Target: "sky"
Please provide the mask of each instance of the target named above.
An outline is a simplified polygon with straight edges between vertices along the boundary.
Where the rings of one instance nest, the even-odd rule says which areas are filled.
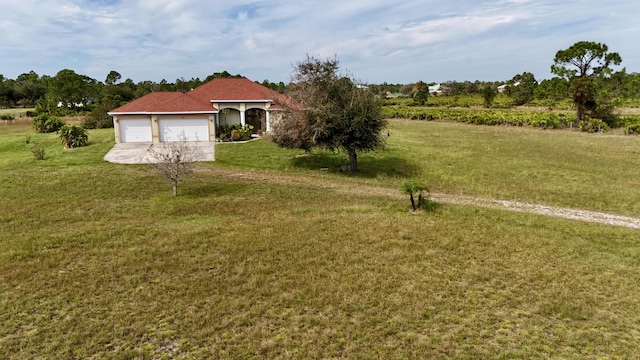
[[[577,41],[592,41],[607,44],[610,51],[619,53],[628,72],[640,72],[640,1],[628,0],[353,0],[253,0],[0,0],[0,74],[12,79],[32,70],[41,75],[53,76],[62,69],[69,69],[103,82],[112,69],[135,82],[203,78],[215,72],[227,71],[257,81],[288,82],[295,65],[308,55],[323,58],[338,57],[342,70],[366,84],[460,81],[505,81],[526,71],[533,73],[538,80],[551,78],[550,67],[556,52],[569,47]]]

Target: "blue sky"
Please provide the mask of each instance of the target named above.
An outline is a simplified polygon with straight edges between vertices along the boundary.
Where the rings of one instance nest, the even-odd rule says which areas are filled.
[[[33,70],[39,74],[53,75],[66,68],[102,81],[112,69],[135,81],[166,79],[171,82],[178,78],[204,77],[223,70],[244,75],[253,80],[288,81],[294,64],[309,55],[324,57],[338,56],[342,69],[363,81],[370,83],[411,83],[420,80],[431,82],[475,80],[488,81],[507,80],[524,71],[532,72],[538,80],[551,77],[550,68],[556,51],[566,48],[578,41],[594,41],[608,44],[609,50],[619,53],[628,72],[640,72],[640,47],[636,45],[640,34],[640,2],[625,0],[451,0],[447,1],[415,0],[393,1],[389,0],[263,1],[237,0],[0,0],[3,13],[0,24],[0,73],[14,80],[19,74]]]

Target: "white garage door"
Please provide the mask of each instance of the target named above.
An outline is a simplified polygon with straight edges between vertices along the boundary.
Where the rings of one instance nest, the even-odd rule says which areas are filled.
[[[160,140],[161,142],[186,140],[187,141],[209,141],[209,132],[208,119],[161,119],[159,122]]]
[[[147,119],[131,119],[127,120],[123,119],[118,121],[120,125],[121,142],[151,142],[152,138],[151,121]]]

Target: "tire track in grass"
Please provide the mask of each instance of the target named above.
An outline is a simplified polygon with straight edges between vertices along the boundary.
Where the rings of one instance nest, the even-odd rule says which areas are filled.
[[[558,207],[507,200],[491,199],[459,195],[454,195],[438,193],[431,193],[431,198],[436,202],[449,204],[473,206],[554,217],[591,223],[596,223],[635,229],[640,229],[640,218],[624,216],[601,212],[568,208]],[[196,172],[211,173],[217,176],[269,182],[284,185],[304,185],[321,187],[341,194],[382,196],[397,199],[405,198],[397,189],[384,187],[345,182],[340,182],[322,178],[249,171],[241,171],[225,169],[197,168]]]

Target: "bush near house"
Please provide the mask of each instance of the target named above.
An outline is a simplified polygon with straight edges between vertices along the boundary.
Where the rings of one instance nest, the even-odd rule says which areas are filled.
[[[221,125],[216,127],[216,137],[221,141],[245,141],[250,139],[252,134],[253,126],[249,124],[242,126],[239,124],[232,125]]]
[[[60,134],[60,138],[65,148],[73,148],[86,146],[88,142],[88,136],[85,129],[82,127],[74,125],[65,125],[59,130]]]
[[[58,117],[49,115],[49,114],[44,113],[35,117],[32,122],[34,128],[36,132],[41,133],[47,133],[56,132],[66,124]]]

